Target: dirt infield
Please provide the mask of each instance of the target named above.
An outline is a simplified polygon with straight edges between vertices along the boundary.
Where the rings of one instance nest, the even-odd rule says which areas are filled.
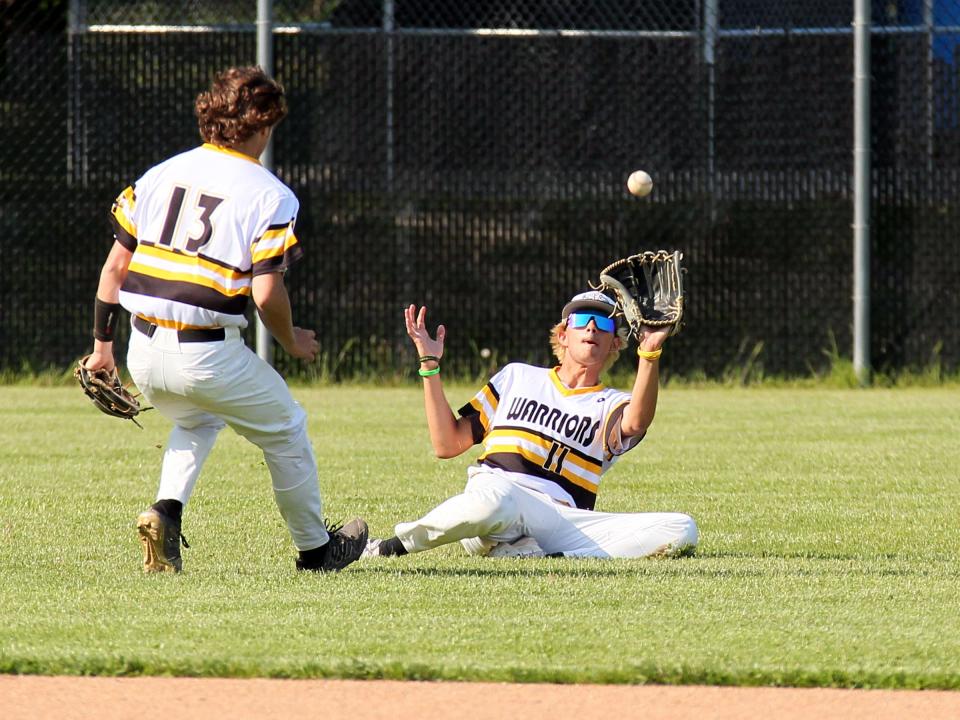
[[[875,720],[931,720],[960,717],[960,693],[929,691],[873,691],[822,689],[567,685],[374,681],[326,681],[165,678],[103,678],[0,676],[0,715],[4,720],[79,719],[115,720],[136,717],[175,717],[179,720],[345,717],[367,720],[396,720],[406,718],[455,718],[459,720],[489,720],[507,718],[563,720],[608,720],[612,717],[651,720],[721,720],[745,718]]]

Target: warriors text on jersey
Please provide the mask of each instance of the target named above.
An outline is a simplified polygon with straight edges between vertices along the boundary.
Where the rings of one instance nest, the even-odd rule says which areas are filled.
[[[252,157],[224,148],[206,144],[173,157],[149,170],[132,186],[123,191],[113,205],[112,216],[116,239],[133,254],[119,300],[126,310],[162,327],[176,329],[247,326],[244,314],[251,294],[252,277],[261,273],[284,271],[303,254],[294,232],[299,203],[292,191]]]
[[[573,389],[567,388],[554,370],[514,362],[504,367],[458,412],[472,421],[475,443],[483,442],[484,450],[477,462],[504,472],[518,484],[544,492],[555,499],[576,507],[593,509],[602,474],[612,466],[618,456],[638,443],[643,436],[628,437],[616,453],[607,444],[612,431],[619,444],[619,421],[631,395],[602,385]]]

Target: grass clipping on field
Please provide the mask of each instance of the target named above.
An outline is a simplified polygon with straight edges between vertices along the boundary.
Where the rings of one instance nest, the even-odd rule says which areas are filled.
[[[184,516],[184,533],[190,540],[181,576],[143,576],[133,520],[153,499],[169,423],[156,412],[144,415],[144,431],[97,413],[74,388],[0,387],[0,647],[0,673],[393,678],[622,683],[689,683],[863,687],[960,688],[960,520],[960,443],[960,390],[953,388],[876,390],[664,388],[657,417],[646,439],[604,478],[597,509],[611,511],[683,511],[698,519],[702,543],[695,557],[675,560],[493,560],[466,557],[457,545],[413,556],[372,560],[332,576],[294,573],[294,551],[272,499],[269,477],[258,450],[226,429],[217,443]],[[391,535],[394,523],[415,518],[462,488],[475,453],[443,462],[431,456],[419,389],[331,387],[293,391],[308,411],[328,518],[366,517],[375,536]],[[448,387],[450,402],[459,407],[477,388]]]

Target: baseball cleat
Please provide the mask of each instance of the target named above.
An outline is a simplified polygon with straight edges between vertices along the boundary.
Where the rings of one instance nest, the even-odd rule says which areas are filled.
[[[367,542],[365,547],[360,557],[363,559],[374,557],[378,557],[380,554],[380,545],[382,544],[383,540],[379,538],[370,538]]]
[[[317,564],[307,563],[301,557],[296,560],[296,570],[307,570],[315,572],[337,572],[360,558],[367,544],[368,538],[368,527],[365,521],[360,518],[356,518],[347,524],[340,526],[332,526],[326,525],[329,535],[329,542],[324,546],[325,552],[322,558]]]
[[[143,568],[145,573],[171,572],[178,573],[182,571],[182,561],[180,553],[180,542],[182,538],[184,547],[190,547],[180,531],[180,523],[152,507],[137,516],[137,528],[144,554]]]

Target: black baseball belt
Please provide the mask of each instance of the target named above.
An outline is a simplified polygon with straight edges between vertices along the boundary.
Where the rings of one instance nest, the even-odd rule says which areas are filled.
[[[225,328],[203,328],[201,329],[187,329],[177,330],[177,336],[179,341],[184,343],[197,342],[205,342],[222,341],[226,338]],[[134,315],[133,320],[133,326],[139,331],[149,337],[153,336],[159,326],[150,322],[139,316]]]

